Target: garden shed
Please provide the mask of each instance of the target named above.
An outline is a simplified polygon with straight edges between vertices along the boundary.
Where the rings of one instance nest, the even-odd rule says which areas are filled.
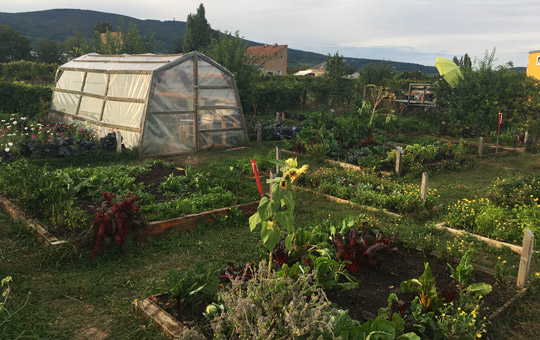
[[[89,128],[94,128],[101,137],[112,130],[121,132],[125,147],[137,147],[141,156],[172,155],[195,152],[210,146],[235,146],[247,141],[247,131],[234,77],[228,70],[200,52],[195,51],[182,55],[156,55],[152,54],[134,55],[112,55],[88,54],[72,60],[58,68],[49,115],[50,119],[76,119]]]

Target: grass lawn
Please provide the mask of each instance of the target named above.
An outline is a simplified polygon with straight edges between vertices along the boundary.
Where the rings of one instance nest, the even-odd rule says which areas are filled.
[[[12,221],[4,213],[0,213],[0,279],[8,275],[13,277],[12,290],[6,307],[11,314],[7,322],[0,318],[0,339],[166,339],[156,329],[130,312],[133,299],[140,299],[165,290],[164,279],[169,268],[179,269],[189,266],[210,267],[231,261],[240,264],[260,258],[258,232],[250,233],[247,218],[229,223],[203,224],[190,233],[173,233],[154,241],[130,245],[127,256],[117,249],[101,249],[94,260],[87,259],[91,249],[75,250],[69,247],[52,251],[44,246],[20,224]],[[429,227],[444,219],[444,212],[434,216],[417,219],[391,219],[382,214],[374,214],[358,208],[326,201],[304,192],[295,191],[295,200],[297,204],[295,220],[297,226],[310,226],[328,219],[338,224],[345,217],[364,213],[377,220],[382,229],[399,230],[402,240],[424,247],[432,247],[437,253],[458,254],[461,241]],[[430,186],[437,189],[442,203],[448,205],[464,197],[470,198],[484,193],[487,186],[497,177],[526,175],[539,172],[538,156],[527,154],[484,160],[474,169],[460,172],[445,172],[430,174]],[[491,326],[490,339],[534,339],[540,324],[540,297],[529,294]],[[273,151],[274,143],[251,144],[252,148],[226,152],[207,151],[196,155],[171,158],[176,163],[198,166],[212,162],[230,162],[239,157],[252,157],[255,153],[266,155]],[[519,257],[506,250],[494,250],[474,241],[477,251],[473,261],[492,268],[499,257],[507,259],[507,272],[516,275]],[[61,160],[56,166],[84,166],[90,163],[90,159]],[[121,163],[139,163],[138,159],[126,154]],[[302,155],[298,163],[320,164]],[[532,272],[539,271],[539,257],[535,256]],[[119,162],[105,157],[99,161],[104,164]],[[474,243],[470,238],[463,238],[465,244]]]

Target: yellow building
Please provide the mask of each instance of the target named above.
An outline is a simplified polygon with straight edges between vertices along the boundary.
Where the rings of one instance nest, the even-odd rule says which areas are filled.
[[[533,77],[540,80],[540,50],[535,50],[537,51],[533,51],[529,52],[528,62],[527,67],[526,75],[529,76]]]
[[[288,50],[287,45],[279,45],[275,44],[271,45],[249,46],[247,50],[247,54],[253,57],[255,64],[259,66],[264,74],[273,75],[283,75],[287,73],[287,52]]]

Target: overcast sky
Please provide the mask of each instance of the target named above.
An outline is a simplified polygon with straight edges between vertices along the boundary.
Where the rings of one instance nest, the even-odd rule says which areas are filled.
[[[482,57],[486,50],[496,49],[497,65],[511,61],[517,66],[527,66],[528,51],[540,49],[540,0],[375,0],[281,0],[205,0],[204,4],[207,18],[212,28],[224,31],[239,31],[244,38],[263,43],[287,44],[291,48],[328,54],[338,52],[347,57],[371,58],[420,63],[426,65],[433,65],[436,56],[451,57],[468,53],[473,59]],[[185,21],[188,13],[195,13],[201,1],[183,0],[132,0],[128,1],[108,0],[81,1],[77,0],[17,0],[3,3],[0,12],[21,12],[60,8],[86,9],[114,13],[141,19],[174,20]]]

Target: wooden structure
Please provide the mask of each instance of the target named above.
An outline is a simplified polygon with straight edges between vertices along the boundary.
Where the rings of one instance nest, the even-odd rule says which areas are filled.
[[[75,120],[103,135],[107,134],[111,129],[121,131],[124,145],[129,148],[138,147],[140,156],[173,155],[196,152],[210,146],[234,146],[247,141],[247,131],[234,77],[228,70],[200,52],[195,51],[182,55],[101,55],[94,53],[79,57],[59,67],[57,74],[50,108],[49,119]]]
[[[436,103],[434,99],[432,88],[433,85],[429,83],[410,83],[409,86],[408,91],[404,93],[405,99],[396,99],[393,101],[403,104],[407,107],[409,106],[424,107],[435,107]]]

